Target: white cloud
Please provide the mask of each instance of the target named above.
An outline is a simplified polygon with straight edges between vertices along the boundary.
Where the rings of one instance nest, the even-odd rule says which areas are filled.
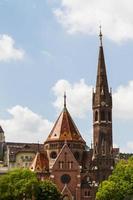
[[[2,34],[4,35],[0,35],[0,61],[6,61],[15,60],[19,60],[23,59],[25,53],[23,49],[19,49],[14,46],[15,44],[15,42],[12,37],[8,36],[10,35]]]
[[[133,81],[130,81],[128,84],[123,86],[124,85],[119,86],[116,91],[113,95],[114,109],[113,107],[114,112],[114,116],[117,118],[122,119],[133,119]]]
[[[63,108],[63,95],[66,90],[67,96],[67,106],[70,111],[74,117],[82,118],[82,117],[86,116],[87,112],[91,111],[92,103],[92,86],[86,84],[83,78],[79,82],[71,83],[66,80],[58,80],[52,88],[56,97],[56,99],[54,103],[53,103],[55,108],[59,111]],[[133,81],[130,81],[127,85],[123,85],[119,86],[113,94],[113,108],[114,118],[118,119],[131,120],[133,119]]]
[[[53,125],[53,123],[47,119],[39,115],[28,108],[17,105],[8,110],[8,112],[11,116],[7,119],[0,119],[0,123],[5,131],[6,141],[13,141],[24,142],[22,141],[31,142],[36,142],[38,141],[43,142],[47,137]],[[87,85],[83,78],[79,81],[74,83],[70,83],[69,81],[65,80],[58,80],[55,84],[52,89],[56,98],[53,104],[55,108],[59,111],[63,108],[63,96],[65,90],[67,94],[67,106],[70,112],[73,117],[82,118],[89,114],[86,112],[91,112],[92,100],[92,86]],[[133,81],[130,81],[127,85],[118,87],[116,91],[113,95],[113,100],[114,108],[113,106],[114,114],[114,119],[133,120],[133,106],[132,102],[133,96]],[[125,147],[122,151],[131,152],[133,148],[133,142],[128,142]]]
[[[14,107],[8,110],[8,111],[11,116],[10,118],[5,120],[1,119],[0,118],[0,123],[2,126],[5,132],[6,137],[6,141],[29,142],[38,142],[38,139],[41,143],[42,142],[46,139],[53,124],[53,123],[45,119],[41,116],[35,113],[28,108],[27,107],[23,107],[19,105],[18,105]]]
[[[53,90],[56,97],[56,99],[54,103],[53,103],[56,109],[57,107],[57,110],[61,110],[63,107],[63,95],[66,90],[67,96],[67,106],[70,111],[72,115],[72,116],[80,118],[84,117],[88,111],[89,110],[91,109],[92,93],[92,86],[88,86],[85,82],[84,79],[79,80],[81,81],[72,84],[70,83],[66,80],[60,80],[54,85]]]
[[[133,11],[132,13],[133,1],[131,0],[107,0],[73,0],[60,0],[60,6],[54,10],[54,14],[55,14],[59,22],[66,28],[69,33],[75,33],[80,32],[78,33],[93,34],[97,34],[98,32],[98,27],[100,23],[102,24],[103,28],[104,35],[108,38],[117,42],[120,42],[124,40],[133,39]]]

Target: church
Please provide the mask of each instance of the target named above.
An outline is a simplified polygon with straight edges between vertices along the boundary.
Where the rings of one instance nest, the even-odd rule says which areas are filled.
[[[29,167],[32,171],[36,172],[39,178],[43,180],[46,179],[50,179],[56,184],[63,196],[63,200],[94,200],[99,183],[108,178],[114,168],[117,156],[119,153],[119,149],[113,147],[112,122],[112,94],[110,89],[109,89],[105,63],[103,46],[102,41],[102,35],[101,30],[99,35],[100,39],[100,42],[96,82],[96,85],[92,95],[93,129],[93,143],[89,149],[72,118],[70,113],[67,108],[66,94],[64,94],[64,106],[49,135],[44,143],[38,146],[37,144],[28,144],[6,143],[4,140],[4,133],[2,129],[3,135],[0,145],[1,159],[3,162],[8,160],[7,167],[12,166],[9,168],[15,167],[15,164],[18,160],[19,165],[16,167],[22,167],[23,162],[21,161],[27,157],[27,165],[23,167]],[[10,159],[14,159],[14,161],[10,163]],[[17,157],[18,153],[20,155]]]

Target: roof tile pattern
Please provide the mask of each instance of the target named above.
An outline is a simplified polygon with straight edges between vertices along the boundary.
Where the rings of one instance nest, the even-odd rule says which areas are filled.
[[[51,132],[48,137],[46,142],[51,141],[76,141],[85,143],[85,142],[81,136],[79,131],[76,126],[66,107],[64,107],[63,111],[62,111],[57,120],[55,123],[55,124]]]
[[[38,172],[42,172],[47,171],[49,167],[47,166],[49,166],[48,159],[46,153],[37,152],[37,153],[30,167],[30,170],[33,171]]]

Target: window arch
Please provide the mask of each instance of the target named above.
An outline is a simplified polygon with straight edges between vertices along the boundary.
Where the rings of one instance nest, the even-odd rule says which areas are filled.
[[[90,191],[88,191],[88,196],[90,196]]]
[[[101,111],[101,120],[104,121],[105,121],[105,111]]]
[[[54,151],[53,150],[50,154],[50,158],[55,159],[57,157],[57,153]]]
[[[85,191],[85,196],[88,196],[87,191]]]
[[[86,198],[87,197],[90,196],[90,191],[89,190],[85,190],[84,194]]]
[[[64,167],[64,162],[63,161],[59,161],[59,169],[63,169]]]
[[[108,111],[108,121],[111,121],[111,111]]]
[[[98,111],[96,111],[95,114],[95,121],[98,121]]]

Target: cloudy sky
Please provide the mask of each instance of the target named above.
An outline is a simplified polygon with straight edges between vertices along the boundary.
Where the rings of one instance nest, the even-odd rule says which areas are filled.
[[[48,135],[51,128],[63,106],[63,94],[65,90],[67,94],[67,106],[87,144],[90,145],[92,138],[92,112],[91,108],[92,90],[95,84],[99,46],[99,25],[102,24],[104,50],[109,83],[113,90],[113,133],[114,145],[120,147],[122,151],[129,152],[133,152],[133,2],[130,0],[41,0],[0,0],[0,98],[0,123],[5,131],[6,141],[33,142],[43,142]]]

